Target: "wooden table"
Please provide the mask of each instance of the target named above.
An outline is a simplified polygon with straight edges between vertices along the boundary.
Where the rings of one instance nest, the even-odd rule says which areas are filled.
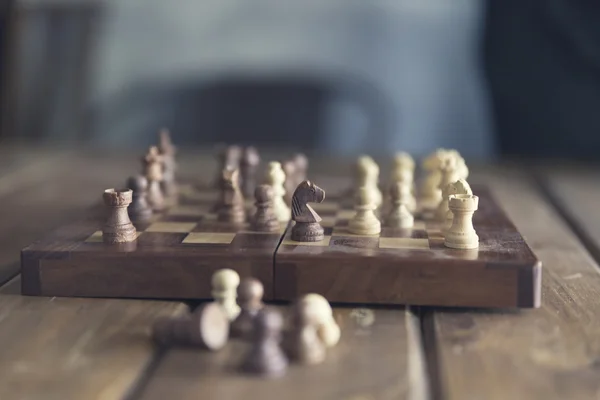
[[[0,281],[0,399],[226,399],[230,398],[265,399],[582,399],[600,398],[600,278],[597,261],[600,254],[600,173],[578,167],[472,166],[471,182],[486,182],[544,264],[543,281],[543,307],[535,310],[506,310],[500,311],[421,308],[378,308],[362,312],[348,308],[335,309],[343,324],[343,340],[323,365],[311,368],[292,367],[284,379],[269,381],[247,378],[231,371],[245,349],[242,343],[233,343],[218,354],[182,349],[165,350],[155,347],[149,338],[149,327],[158,316],[183,314],[188,306],[178,302],[125,300],[25,297],[19,295],[19,250],[51,229],[82,216],[105,188],[122,185],[128,175],[139,170],[138,156],[62,150],[8,148],[0,151]],[[189,153],[181,156],[181,170],[190,178],[196,173],[211,178],[213,159],[205,153]],[[310,167],[343,175],[343,164],[315,159]]]

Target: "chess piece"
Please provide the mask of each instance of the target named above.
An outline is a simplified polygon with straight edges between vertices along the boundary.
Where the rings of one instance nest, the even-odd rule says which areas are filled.
[[[166,346],[180,345],[183,346],[195,346],[214,351],[223,348],[227,342],[229,335],[229,320],[221,307],[215,301],[201,306],[191,314],[184,317],[171,318],[167,317],[159,319],[154,323],[152,332],[154,340],[161,345]]]
[[[391,210],[385,221],[385,226],[392,228],[408,229],[414,227],[414,218],[407,206],[407,199],[413,195],[410,192],[411,187],[401,182],[394,182],[390,187],[390,195],[392,206]]]
[[[238,287],[237,292],[237,299],[241,310],[238,316],[231,324],[231,337],[234,337],[247,339],[251,337],[254,319],[258,313],[264,306],[262,299],[264,292],[263,284],[258,280],[254,278],[244,278]]]
[[[288,354],[291,359],[301,364],[313,365],[321,363],[324,361],[326,353],[326,345],[319,336],[319,328],[322,324],[322,311],[319,306],[301,298],[293,304],[291,312],[291,325],[285,345]]]
[[[245,197],[249,197],[253,195],[256,185],[256,178],[258,167],[260,163],[260,157],[258,152],[255,147],[250,146],[245,148],[243,152],[243,156],[241,162],[241,172],[242,192]]]
[[[413,191],[415,162],[409,154],[404,152],[398,152],[394,159],[394,164],[392,172],[392,182],[400,182],[406,187],[403,187],[403,196],[404,204],[410,213],[414,213],[416,210],[416,200]]]
[[[367,187],[372,194],[374,203],[376,208],[381,206],[383,198],[379,186],[379,167],[371,157],[362,155],[364,156],[359,157],[357,162],[355,171],[356,175],[356,190],[359,191],[362,187]]]
[[[473,193],[467,181],[461,178],[447,186],[445,192],[448,196],[457,194],[472,195]],[[447,211],[445,225],[442,230],[442,234],[443,232],[444,236],[452,224],[454,214],[449,210]]]
[[[449,184],[450,184],[458,180],[457,163],[458,160],[452,156],[447,156],[442,162],[440,167],[441,173],[441,178],[439,188],[442,192],[442,199],[437,208],[435,214],[436,219],[445,223],[448,210],[448,199],[449,193],[447,192]]]
[[[221,191],[221,196],[219,206],[217,211],[218,215],[217,217],[218,221],[236,224],[243,224],[246,220],[246,215],[244,199],[239,188],[238,169],[227,169],[222,172]]]
[[[284,199],[285,191],[284,185],[285,179],[285,174],[279,162],[270,162],[268,168],[266,175],[265,183],[272,187],[274,195],[273,203],[275,214],[280,222],[287,222],[290,218],[290,209],[286,204]]]
[[[148,181],[144,176],[140,175],[135,177],[130,177],[127,182],[127,187],[132,190],[132,202],[128,208],[129,215],[132,221],[137,222],[141,222],[148,221],[152,216],[152,210],[147,201]]]
[[[427,208],[434,209],[437,207],[442,200],[442,194],[439,188],[441,177],[441,173],[440,168],[442,160],[447,151],[444,149],[438,149],[423,160],[422,169],[427,172],[425,178],[422,182],[420,190],[420,200]]]
[[[288,367],[288,361],[284,353],[280,347],[281,334],[283,327],[283,319],[279,312],[266,308],[259,311],[253,322],[252,337],[252,348],[242,363],[241,368],[244,372],[265,377],[275,378],[284,375]]]
[[[224,146],[221,150],[217,152],[217,157],[218,163],[217,174],[214,185],[217,188],[219,188],[221,183],[221,172],[226,169],[239,169],[241,165],[241,161],[243,154],[243,150],[241,146],[235,145],[228,146]]]
[[[302,242],[316,242],[324,239],[324,229],[319,223],[322,219],[308,203],[321,203],[325,197],[325,191],[310,181],[303,181],[294,192],[292,200],[292,218],[296,224],[292,227],[291,236],[292,240]]]
[[[453,221],[451,227],[446,231],[444,244],[447,247],[458,249],[476,249],[479,245],[479,239],[473,226],[472,220],[474,212],[478,209],[478,197],[474,195],[464,194],[455,194],[449,196],[449,208],[453,214]]]
[[[108,210],[108,217],[103,227],[102,232],[103,242],[107,244],[114,244],[132,242],[137,239],[136,229],[132,223],[127,212],[127,208],[132,201],[132,191],[129,189],[118,190],[114,189],[106,189],[103,194],[103,200]]]
[[[293,161],[295,165],[295,174],[294,172],[295,179],[295,183],[292,187],[292,191],[301,183],[305,180],[307,180],[307,175],[309,162],[307,157],[303,153],[298,153],[293,157]]]
[[[296,165],[294,160],[288,160],[281,163],[286,178],[284,183],[285,193],[284,199],[287,205],[291,205],[293,194],[296,188],[301,182],[297,182],[297,176]]]
[[[237,304],[236,300],[237,294],[237,289],[240,282],[240,278],[238,273],[231,269],[219,269],[212,276],[211,285],[212,283],[212,295],[215,300],[223,309],[229,321],[235,320],[240,312],[240,308]]]
[[[178,189],[175,177],[177,166],[175,158],[176,152],[176,148],[172,143],[169,131],[163,128],[159,132],[159,151],[163,158],[163,168],[162,179],[160,182],[160,186],[164,197],[167,202],[171,204],[177,203]]]
[[[144,173],[148,181],[148,187],[147,200],[153,211],[160,212],[165,208],[165,200],[160,185],[163,178],[163,165],[164,157],[160,153],[157,146],[150,147],[148,152],[143,159]]]
[[[351,233],[363,235],[374,235],[381,232],[381,224],[374,213],[376,208],[375,200],[377,196],[373,189],[368,187],[363,187],[358,189],[355,198],[355,206],[356,214],[349,222],[348,229]]]
[[[275,215],[273,201],[274,203],[274,192],[272,187],[268,185],[260,185],[256,187],[255,194],[255,203],[256,211],[251,221],[251,228],[253,231],[264,232],[279,232],[281,228],[279,221]]]
[[[314,293],[303,295],[300,300],[307,303],[314,308],[313,311],[318,317],[318,327],[317,332],[318,336],[327,348],[334,347],[339,342],[341,335],[341,331],[333,316],[333,311],[328,301],[321,295]]]

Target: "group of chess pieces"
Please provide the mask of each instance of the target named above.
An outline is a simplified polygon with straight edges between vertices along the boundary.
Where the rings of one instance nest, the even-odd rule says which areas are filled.
[[[219,269],[212,276],[212,293],[214,301],[202,305],[192,312],[182,317],[167,317],[157,320],[154,325],[152,334],[155,341],[162,346],[178,346],[195,347],[212,351],[222,350],[230,339],[246,341],[250,343],[250,350],[245,354],[239,367],[243,372],[264,377],[279,377],[285,374],[290,362],[305,365],[315,365],[323,362],[326,357],[327,349],[334,347],[339,341],[342,332],[334,318],[332,308],[325,298],[317,294],[307,294],[300,297],[288,308],[289,315],[285,316],[275,308],[267,306],[262,302],[263,286],[257,279],[249,277],[241,280],[237,273],[230,269]]]
[[[361,235],[378,235],[383,226],[404,230],[413,229],[416,214],[425,219],[439,222],[446,247],[458,249],[474,249],[479,247],[479,240],[472,223],[473,215],[478,207],[478,197],[474,195],[467,181],[469,171],[464,159],[456,150],[438,149],[423,160],[422,168],[425,174],[418,191],[415,184],[415,161],[408,153],[400,152],[395,155],[387,196],[382,195],[379,180],[379,166],[370,156],[360,156],[355,167],[353,195],[355,214],[350,220],[347,228],[350,233]],[[279,232],[291,218],[294,222],[291,232],[291,240],[301,242],[315,242],[324,240],[324,230],[320,223],[322,219],[309,203],[323,203],[326,191],[307,179],[308,159],[301,153],[284,162],[272,161],[268,163],[263,183],[257,185],[257,174],[260,158],[256,148],[232,145],[224,148],[219,154],[218,178],[214,180],[220,196],[212,211],[216,212],[218,221],[234,224],[250,223],[251,230],[262,232]],[[177,165],[175,158],[176,150],[166,129],[159,132],[159,145],[151,147],[142,159],[143,174],[127,179],[128,190],[107,189],[104,193],[104,201],[109,210],[109,216],[103,228],[103,241],[108,244],[134,242],[138,236],[133,222],[145,222],[178,202],[178,188],[175,176]],[[253,195],[255,199],[254,214],[248,215],[244,198]]]

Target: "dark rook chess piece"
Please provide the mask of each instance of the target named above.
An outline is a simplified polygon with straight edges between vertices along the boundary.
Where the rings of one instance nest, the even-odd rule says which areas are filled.
[[[132,191],[128,189],[120,190],[108,189],[103,192],[103,200],[108,209],[109,213],[107,220],[103,227],[102,232],[103,242],[109,244],[114,244],[132,242],[136,240],[136,229],[130,220],[127,212],[127,208],[132,200]]]
[[[152,146],[144,158],[142,159],[144,168],[144,172],[149,184],[148,189],[147,200],[154,212],[155,211],[162,211],[165,206],[164,197],[160,185],[163,178],[163,168],[164,156],[162,156],[156,146]]]
[[[258,152],[255,147],[250,146],[244,149],[243,157],[241,161],[241,183],[243,195],[246,197],[252,196],[256,186],[256,180],[257,170],[260,163],[260,157]]]
[[[221,188],[221,199],[218,211],[218,221],[227,222],[239,224],[244,223],[246,219],[245,206],[244,199],[239,188],[238,182],[239,170],[237,169],[225,169],[222,174]]]
[[[277,311],[264,308],[260,311],[254,319],[252,337],[252,348],[242,364],[242,370],[248,373],[255,374],[266,377],[279,377],[284,375],[288,366],[288,361],[284,353],[280,348],[281,332],[283,328],[283,318]]]
[[[292,219],[296,222],[292,229],[291,236],[292,240],[302,242],[314,242],[324,240],[324,231],[322,227],[319,223],[322,219],[307,203],[321,203],[325,197],[325,191],[310,181],[303,181],[295,190],[292,200]]]
[[[219,304],[215,302],[211,302],[202,306],[186,317],[172,318],[163,318],[156,321],[153,327],[153,337],[158,344],[169,346],[173,345],[192,346],[198,346],[210,350],[219,350],[225,345],[229,336],[229,321],[225,313]]]
[[[244,278],[238,287],[237,292],[237,301],[241,308],[240,314],[238,316],[231,324],[231,336],[246,339],[252,338],[251,337],[254,319],[258,313],[264,306],[262,299],[264,292],[263,284],[258,280],[254,278]]]
[[[280,228],[280,223],[274,211],[273,198],[274,200],[274,191],[272,187],[268,185],[259,185],[255,191],[255,200],[256,212],[251,221],[251,228],[253,231],[264,232],[279,232]]]
[[[128,209],[129,215],[132,220],[136,222],[141,222],[149,220],[152,216],[152,210],[147,201],[148,181],[144,176],[139,175],[135,177],[130,177],[127,182],[127,187],[133,191],[132,198],[132,202]]]

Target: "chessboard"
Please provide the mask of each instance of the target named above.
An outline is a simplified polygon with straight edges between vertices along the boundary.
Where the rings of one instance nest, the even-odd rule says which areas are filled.
[[[180,202],[144,223],[136,223],[137,239],[133,242],[115,245],[103,243],[101,229],[103,222],[102,209],[94,210],[86,219],[61,228],[22,250],[22,294],[38,296],[113,297],[124,298],[211,299],[211,275],[220,268],[232,268],[242,277],[252,276],[260,280],[265,288],[264,300],[290,301],[305,293],[319,293],[333,303],[446,306],[500,308],[539,308],[541,297],[541,264],[486,187],[473,185],[473,191],[481,200],[472,222],[480,239],[479,249],[470,250],[451,249],[444,246],[440,225],[426,218],[426,214],[417,214],[413,228],[405,230],[385,228],[377,235],[355,235],[347,230],[348,219],[353,215],[351,196],[342,190],[327,195],[325,201],[314,205],[325,231],[325,240],[318,242],[294,242],[290,236],[292,222],[282,225],[279,233],[253,232],[248,224],[235,225],[218,221],[214,208],[219,190],[188,184],[180,186]],[[247,201],[248,215],[252,213],[252,202]]]

